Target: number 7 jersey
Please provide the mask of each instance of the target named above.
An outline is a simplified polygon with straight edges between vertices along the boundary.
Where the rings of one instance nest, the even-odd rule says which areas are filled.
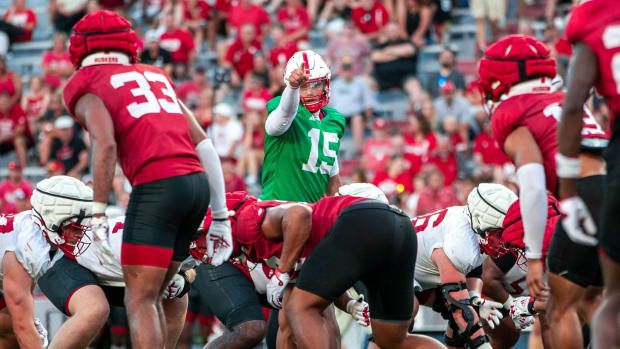
[[[345,119],[336,109],[325,107],[320,110],[323,115],[322,119],[312,114],[300,104],[294,120],[289,129],[283,134],[277,137],[266,135],[265,140],[265,155],[262,176],[263,191],[260,199],[315,202],[323,197],[330,177],[338,173],[338,161],[337,156],[345,126]],[[267,110],[270,114],[280,104],[280,97],[276,97],[267,103]]]
[[[133,186],[170,177],[203,171],[189,133],[188,123],[180,107],[171,82],[165,73],[157,67],[140,64],[129,65],[117,64],[101,64],[82,67],[69,80],[64,90],[64,100],[69,111],[75,118],[75,108],[78,101],[85,94],[94,94],[102,100],[113,122],[118,158],[123,171]],[[98,130],[89,130],[96,134]]]

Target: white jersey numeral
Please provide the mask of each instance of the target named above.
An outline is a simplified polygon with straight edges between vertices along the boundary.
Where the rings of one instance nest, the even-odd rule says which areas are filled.
[[[151,72],[145,72],[144,75],[136,71],[131,71],[125,73],[115,74],[110,77],[110,83],[113,88],[117,89],[129,82],[134,82],[139,86],[130,90],[134,97],[143,97],[147,100],[139,103],[135,102],[128,105],[127,109],[130,115],[135,118],[139,118],[146,114],[157,114],[163,109],[168,113],[183,114],[177,100],[176,95],[168,80],[163,74]],[[164,87],[160,89],[161,93],[170,99],[162,98],[157,98],[153,92],[149,82],[159,82],[164,84]]]
[[[319,150],[319,144],[321,133],[320,129],[312,128],[308,133],[311,142],[310,149],[310,153],[307,162],[302,165],[302,170],[314,173],[320,170],[321,174],[329,174],[332,170],[333,165],[329,165],[325,160],[321,162],[320,166],[318,166]],[[338,143],[339,139],[337,133],[323,132],[323,147],[322,151],[324,156],[336,159],[337,155],[335,150],[330,150],[330,144]]]
[[[597,134],[601,135],[605,134],[605,133],[596,120],[589,109],[585,104],[583,107],[584,113],[583,118],[583,122],[582,135],[590,135]],[[547,117],[553,117],[558,123],[561,121],[562,111],[562,106],[557,102],[556,102],[549,105],[543,110],[543,114]]]
[[[602,39],[605,48],[610,49],[620,47],[620,25],[613,25],[606,28],[603,34]],[[620,53],[616,53],[612,58],[611,63],[611,68],[614,80],[616,84],[617,93],[620,93]]]

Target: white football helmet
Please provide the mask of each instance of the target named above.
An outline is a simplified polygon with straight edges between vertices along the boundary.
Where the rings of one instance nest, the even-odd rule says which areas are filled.
[[[343,195],[347,195],[367,198],[375,200],[388,204],[389,202],[385,194],[379,188],[372,184],[368,183],[353,183],[351,184],[340,186],[335,196]]]
[[[330,83],[331,73],[328,66],[320,55],[310,50],[296,52],[289,60],[286,65],[284,77],[284,83],[288,85],[288,80],[292,72],[303,66],[307,75],[309,75],[309,79],[307,84],[311,87],[320,84],[324,85],[323,91],[320,95],[301,97],[301,104],[305,107],[313,114],[329,104],[330,92]]]
[[[76,256],[84,252],[90,244],[89,238],[83,233],[87,230],[92,213],[93,190],[77,179],[67,176],[54,176],[37,183],[30,200],[32,208],[31,212],[34,222],[42,229],[48,240],[66,253]]]
[[[506,213],[513,202],[515,202],[518,198],[516,194],[503,185],[491,183],[481,183],[470,192],[467,199],[467,212],[474,232],[484,239],[488,230],[494,230],[501,229]]]

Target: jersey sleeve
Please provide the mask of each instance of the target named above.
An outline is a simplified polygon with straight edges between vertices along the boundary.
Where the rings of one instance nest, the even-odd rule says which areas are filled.
[[[50,245],[45,239],[41,231],[31,220],[28,214],[16,216],[14,224],[15,229],[18,233],[15,249],[15,254],[17,259],[29,275],[35,280],[39,278],[45,271],[50,261],[49,253],[50,249]]]
[[[492,122],[491,122],[493,133],[501,147],[503,150],[503,145],[509,135],[518,127],[526,125],[524,124],[523,117],[516,113],[511,112],[511,110],[520,110],[511,108],[515,105],[507,101],[502,103],[492,115]]]
[[[472,231],[467,232],[466,226],[463,226],[450,232],[444,240],[443,247],[444,252],[455,268],[465,275],[469,274],[473,270],[482,264],[482,259],[480,256],[479,245],[477,240]]]
[[[84,74],[85,74],[83,70],[78,70],[70,79],[67,83],[64,89],[63,94],[65,105],[68,111],[75,117],[75,107],[80,97],[87,93],[88,93],[88,82]]]

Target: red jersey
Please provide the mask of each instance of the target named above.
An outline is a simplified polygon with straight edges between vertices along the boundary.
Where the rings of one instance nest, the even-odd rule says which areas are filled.
[[[375,33],[385,26],[389,21],[389,15],[384,5],[380,1],[376,1],[370,10],[367,10],[361,6],[356,7],[351,14],[351,19],[359,30],[364,34]]]
[[[15,87],[14,83],[13,78],[14,73],[12,71],[8,71],[6,74],[5,78],[0,78],[0,94],[4,92],[8,93],[11,97],[15,94]]]
[[[178,29],[173,32],[166,32],[161,35],[160,40],[160,46],[171,53],[172,58],[175,63],[187,63],[189,60],[189,53],[195,49],[194,37],[189,32],[182,29]]]
[[[29,135],[29,132],[27,124],[27,120],[24,112],[21,107],[16,103],[7,114],[0,112],[0,136],[4,137],[12,132],[16,127],[21,126],[26,126],[25,133],[27,135]],[[8,141],[8,143],[13,144],[12,140]]]
[[[31,41],[32,37],[32,30],[26,30],[23,25],[29,24],[33,24],[36,26],[37,21],[35,13],[30,9],[26,8],[26,9],[18,11],[7,11],[4,15],[4,20],[18,27],[22,28],[24,34],[17,36],[14,40],[14,42],[26,42]]]
[[[388,196],[396,194],[403,192],[413,192],[413,180],[411,175],[409,171],[405,171],[394,177],[389,176],[389,174],[384,170],[378,171],[372,181],[372,184],[376,186],[384,192]]]
[[[430,153],[437,147],[437,139],[433,133],[428,133],[423,140],[419,141],[410,135],[405,135],[404,138],[405,145],[404,149],[403,156],[410,164],[410,172],[414,174],[418,173],[421,169],[422,164],[427,162],[430,156]]]
[[[270,22],[269,14],[261,7],[257,5],[252,5],[245,7],[239,3],[239,4],[232,6],[230,10],[229,24],[235,27],[238,34],[240,31],[240,29],[243,24],[250,23],[254,25],[256,29],[256,33],[257,37],[260,37],[262,29],[262,24],[269,24]]]
[[[436,156],[431,159],[431,161],[442,173],[444,177],[444,186],[449,186],[456,180],[458,173],[458,164],[455,155],[451,152],[444,160],[440,156]]]
[[[17,200],[24,200],[28,201],[33,192],[34,188],[33,184],[27,181],[23,180],[18,184],[14,185],[7,179],[0,183],[0,187],[1,213],[4,214],[15,214],[19,212],[16,206]]]
[[[243,110],[249,110],[266,111],[266,104],[272,97],[268,90],[269,89],[264,88],[257,93],[249,90],[244,93],[242,100]]]
[[[580,42],[585,42],[597,56],[598,64],[598,76],[595,82],[595,86],[598,92],[605,97],[611,111],[610,130],[613,126],[614,119],[620,112],[620,7],[616,1],[602,0],[592,0],[581,3],[573,9],[565,31],[569,41],[574,45]]]
[[[246,48],[238,37],[228,48],[226,53],[225,60],[233,65],[233,67],[237,73],[241,78],[244,78],[246,74],[254,68],[253,64],[254,58],[253,58],[256,53],[261,50],[261,43],[256,40]]]
[[[42,66],[47,66],[52,71],[45,74],[44,81],[51,86],[55,88],[59,87],[61,82],[61,75],[55,71],[67,69],[67,67],[72,67],[71,57],[69,52],[64,52],[59,54],[55,52],[50,50],[45,53],[42,58]]]
[[[202,0],[197,0],[196,4],[198,12],[197,11],[198,18],[195,18],[193,13],[190,8],[191,4],[186,0],[183,3],[184,15],[184,19],[188,20],[205,19],[209,19],[210,17],[211,7],[206,1]]]
[[[277,19],[279,23],[283,25],[286,33],[289,34],[293,33],[298,30],[305,28],[306,29],[310,29],[311,25],[307,9],[304,6],[300,5],[293,9],[289,9],[288,7],[281,8],[277,13]],[[298,40],[308,40],[307,34],[305,37],[302,37]]]
[[[558,150],[557,134],[558,122],[561,116],[563,103],[565,95],[562,91],[553,93],[529,93],[513,96],[500,103],[493,113],[491,120],[494,135],[503,149],[506,139],[517,127],[526,126],[534,138],[542,154],[545,173],[547,189],[557,197],[558,183],[556,172],[555,156]],[[604,148],[607,143],[608,135],[603,131],[589,111],[584,112],[582,136],[582,146],[593,148]]]
[[[294,42],[289,42],[282,46],[275,46],[270,50],[269,55],[270,61],[273,67],[280,65],[286,65],[288,61],[293,55],[294,53],[298,51],[297,44]]]
[[[235,244],[239,244],[240,249],[247,257],[247,259],[255,263],[260,263],[273,257],[280,258],[282,246],[282,241],[276,241],[267,239],[263,234],[261,229],[261,225],[265,215],[265,208],[279,206],[290,202],[271,200],[269,201],[261,201],[255,202],[241,209],[237,214],[238,221],[245,223],[237,224],[233,236]],[[320,241],[328,232],[335,223],[338,217],[344,208],[359,201],[369,200],[365,198],[348,196],[333,196],[326,197],[313,204],[308,204],[312,209],[312,227],[308,238],[302,250],[300,257],[301,264]]]
[[[64,90],[64,101],[71,114],[75,115],[75,106],[81,96],[90,93],[101,98],[113,121],[119,161],[123,171],[133,186],[161,179],[203,171],[190,136],[187,122],[179,106],[171,81],[161,69],[150,65],[138,64],[131,65],[113,64],[84,66],[72,76]]]
[[[394,147],[392,143],[389,139],[385,139],[381,141],[371,138],[365,140],[363,148],[363,155],[365,163],[365,169],[375,173],[384,169],[389,158],[394,152]]]
[[[35,118],[41,115],[42,115],[43,107],[44,96],[42,94],[41,96],[35,97],[27,96],[26,99],[26,108],[25,112],[27,117],[30,118]]]
[[[510,163],[511,161],[503,151],[494,137],[490,134],[486,132],[482,132],[474,139],[474,148],[473,150],[474,154],[480,154],[482,158],[482,163],[486,165],[496,165],[501,166],[507,163]]]

